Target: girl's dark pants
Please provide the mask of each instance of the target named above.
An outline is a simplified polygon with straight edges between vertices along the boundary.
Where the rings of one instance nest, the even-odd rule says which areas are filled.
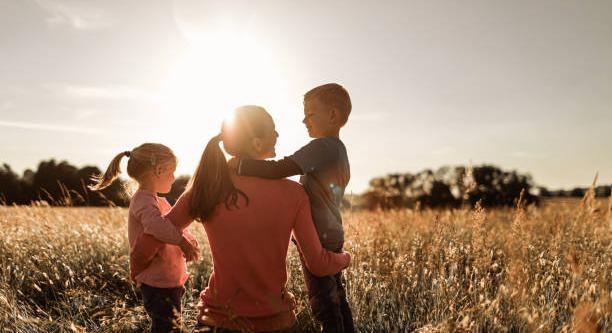
[[[140,288],[142,295],[144,306],[152,322],[151,333],[180,332],[181,322],[181,299],[185,291],[184,287],[170,288],[158,288],[143,284]]]
[[[344,285],[344,279],[341,272],[333,276],[317,277],[308,271],[302,257],[300,256],[302,263],[302,269],[309,296],[309,301],[311,309],[316,320],[320,322],[322,326],[322,332],[339,332],[355,332],[354,324],[351,310],[347,300]],[[340,252],[342,247],[333,252]]]

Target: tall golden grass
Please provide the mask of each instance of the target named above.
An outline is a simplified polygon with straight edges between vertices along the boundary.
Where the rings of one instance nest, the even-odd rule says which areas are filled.
[[[540,207],[524,207],[519,203],[515,209],[485,209],[479,206],[472,209],[371,212],[345,212],[346,241],[345,248],[353,254],[352,266],[346,271],[348,297],[360,332],[445,332],[449,331],[580,332],[612,332],[612,201],[598,201],[588,192],[583,201],[547,203]],[[42,205],[29,207],[0,207],[0,332],[129,332],[146,330],[149,323],[136,291],[128,279],[126,210],[121,208],[56,208]],[[184,308],[185,328],[193,327],[198,293],[206,283],[211,267],[210,254],[202,226],[195,224],[190,227],[203,244],[203,260],[191,266]],[[292,245],[288,263],[290,275],[289,288],[297,296],[299,327],[304,331],[314,330],[296,252]]]

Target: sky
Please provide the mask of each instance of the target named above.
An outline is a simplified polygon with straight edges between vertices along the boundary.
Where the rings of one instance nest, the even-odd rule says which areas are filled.
[[[7,163],[18,173],[48,158],[64,159],[77,166],[95,165],[103,169],[115,154],[146,142],[161,142],[172,148],[179,158],[178,174],[191,174],[208,140],[219,131],[222,119],[238,105],[255,104],[265,107],[275,120],[279,135],[277,157],[287,156],[310,140],[303,125],[302,94],[319,84],[340,82],[351,94],[353,110],[341,136],[348,149],[352,175],[347,193],[363,193],[371,178],[395,172],[413,172],[445,165],[490,164],[531,174],[536,184],[553,188],[568,188],[590,184],[598,171],[600,183],[612,183],[612,1],[524,1],[520,0],[428,1],[128,1],[0,0],[0,163]]]

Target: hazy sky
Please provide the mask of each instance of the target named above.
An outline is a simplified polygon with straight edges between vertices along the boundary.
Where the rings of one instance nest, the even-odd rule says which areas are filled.
[[[104,168],[115,154],[144,142],[162,142],[174,149],[179,158],[179,174],[192,172],[208,139],[218,132],[223,115],[240,104],[259,104],[269,109],[280,133],[277,155],[286,156],[309,140],[302,123],[302,94],[316,85],[335,81],[347,87],[353,101],[353,113],[341,135],[348,148],[353,176],[348,191],[363,192],[370,178],[392,172],[414,172],[447,164],[490,163],[532,174],[537,184],[554,188],[588,184],[598,170],[601,182],[612,183],[612,1],[517,1],[263,1],[120,1],[0,0],[0,160],[19,172],[49,158],[65,159],[78,166],[93,164]]]

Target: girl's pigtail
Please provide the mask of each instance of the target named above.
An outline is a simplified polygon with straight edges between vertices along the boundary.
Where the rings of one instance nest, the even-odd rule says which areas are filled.
[[[121,173],[120,168],[120,163],[123,157],[130,157],[130,151],[125,151],[115,156],[110,163],[104,173],[105,174],[94,176],[90,179],[96,183],[87,187],[93,191],[98,191],[103,189],[109,186],[118,176]]]

